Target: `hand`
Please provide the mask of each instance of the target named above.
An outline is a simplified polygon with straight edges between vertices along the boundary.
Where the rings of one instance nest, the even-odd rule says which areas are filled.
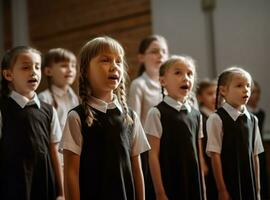
[[[55,199],[58,200],[65,200],[64,196],[59,196]]]
[[[205,162],[203,162],[202,165],[202,171],[204,176],[207,176],[209,171],[209,168]]]
[[[231,199],[229,194],[227,190],[221,190],[223,191],[219,192],[219,200],[230,200]]]
[[[156,200],[169,200],[166,195],[165,193],[161,193],[163,194],[156,195]]]

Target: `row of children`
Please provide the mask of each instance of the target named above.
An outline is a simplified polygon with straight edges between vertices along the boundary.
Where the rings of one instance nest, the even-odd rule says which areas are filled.
[[[260,199],[260,189],[257,157],[263,150],[257,124],[257,119],[247,111],[245,106],[251,94],[252,79],[249,73],[240,68],[229,68],[220,74],[217,86],[217,112],[209,117],[206,128],[202,115],[194,107],[194,96],[191,92],[195,82],[196,70],[194,61],[186,56],[173,56],[168,59],[168,49],[165,39],[160,36],[150,36],[142,42],[139,51],[139,58],[143,66],[142,75],[131,84],[129,96],[129,104],[137,112],[133,112],[127,105],[125,84],[127,76],[124,51],[121,45],[114,39],[107,37],[98,37],[86,43],[81,50],[79,60],[80,71],[79,86],[80,105],[76,107],[78,100],[69,86],[74,80],[76,72],[75,57],[68,51],[51,50],[41,63],[41,54],[35,49],[28,47],[16,47],[6,52],[1,64],[2,69],[0,150],[0,191],[1,199],[53,199],[64,196],[65,189],[65,199],[144,199],[146,183],[147,199],[205,199],[205,191],[212,191],[208,187],[204,187],[204,175],[211,165],[207,165],[203,156],[202,137],[209,135],[206,150],[212,161],[213,174],[218,190],[209,193],[218,195],[220,199]],[[44,72],[49,78],[49,89],[38,96],[53,105],[56,109],[39,100],[35,92],[41,80],[41,65],[44,66]],[[62,181],[62,171],[57,152],[57,146],[63,129],[63,135],[59,146],[64,156],[64,188]],[[140,158],[140,153],[150,151],[143,161],[145,180],[144,182]],[[57,113],[59,117],[61,128],[57,119]],[[150,185],[153,181],[152,194]],[[72,108],[67,117],[67,111]],[[144,133],[144,129],[148,137]]]

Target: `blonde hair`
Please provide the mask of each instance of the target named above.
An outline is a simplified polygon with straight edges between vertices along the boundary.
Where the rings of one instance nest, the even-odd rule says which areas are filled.
[[[222,72],[221,73],[218,78],[217,88],[216,95],[216,109],[218,109],[221,105],[224,100],[224,98],[220,93],[220,86],[228,86],[231,82],[232,79],[234,75],[239,74],[241,74],[248,78],[250,78],[252,85],[252,78],[249,72],[248,72],[242,68],[237,66],[234,66],[226,69]]]
[[[86,118],[86,123],[89,127],[93,124],[93,120],[95,120],[94,113],[93,109],[91,107],[88,102],[91,95],[91,88],[87,76],[91,60],[103,52],[110,51],[114,52],[124,57],[125,53],[123,48],[119,42],[107,36],[102,37],[98,37],[91,40],[85,44],[82,48],[80,52],[79,61],[80,70],[79,85],[79,95],[82,101],[82,105],[85,112]],[[123,60],[124,69],[123,72],[124,74],[120,83],[118,87],[114,91],[124,111],[125,121],[129,124],[133,123],[132,119],[129,114],[126,98],[126,92],[125,85],[127,77],[127,66],[125,60]]]
[[[172,66],[177,63],[183,63],[185,65],[190,67],[194,69],[194,84],[195,86],[196,74],[196,68],[195,61],[192,57],[185,55],[172,55],[167,61],[162,64],[159,71],[159,75],[160,77],[164,76],[167,70]],[[190,93],[189,97],[188,95],[188,100],[189,100],[192,105],[194,100],[194,96]],[[162,93],[164,97],[164,89],[162,86]]]

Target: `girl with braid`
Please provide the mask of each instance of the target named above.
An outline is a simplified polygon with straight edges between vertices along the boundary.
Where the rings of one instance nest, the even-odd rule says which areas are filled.
[[[251,94],[252,82],[252,78],[250,74],[242,68],[237,67],[233,67],[227,69],[220,74],[218,80],[216,100],[216,107],[217,111],[210,116],[207,121],[207,127],[208,139],[206,151],[211,158],[213,172],[215,179],[220,200],[260,200],[259,162],[258,155],[263,152],[263,148],[260,135],[257,118],[247,110],[246,105]]]
[[[60,147],[63,151],[64,157],[64,178],[66,199],[71,200],[87,200],[91,199],[100,200],[109,199],[126,200],[144,199],[144,188],[143,177],[140,162],[140,153],[149,150],[150,148],[138,117],[135,113],[127,107],[125,87],[126,75],[127,74],[124,59],[124,51],[121,45],[115,40],[109,37],[98,37],[84,44],[81,50],[80,57],[80,72],[79,93],[82,103],[70,112],[65,126]]]
[[[45,54],[43,59],[42,66],[43,74],[46,76],[48,84],[48,89],[42,92],[38,95],[41,100],[52,105],[56,108],[61,128],[63,130],[67,115],[68,111],[78,105],[78,98],[70,86],[74,82],[76,75],[76,58],[74,54],[68,50],[61,48],[54,48],[56,49],[51,49]]]
[[[205,165],[202,152],[201,139],[203,137],[202,126],[202,118],[200,113],[190,105],[189,97],[194,84],[196,71],[194,61],[190,57],[184,56],[173,56],[160,66],[160,82],[162,86],[166,91],[167,96],[164,96],[163,101],[156,106],[150,109],[147,116],[145,130],[148,136],[149,142],[151,146],[151,151],[149,151],[149,166],[155,192],[155,197],[148,198],[152,200],[156,199],[161,200],[202,200],[204,197],[203,193],[202,170]]]

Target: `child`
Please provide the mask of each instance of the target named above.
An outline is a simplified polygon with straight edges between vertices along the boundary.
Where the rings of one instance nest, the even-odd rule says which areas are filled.
[[[123,200],[144,199],[144,186],[142,173],[140,163],[140,153],[149,150],[149,145],[137,115],[128,108],[126,102],[125,89],[126,71],[124,63],[124,51],[121,45],[116,41],[109,37],[98,37],[85,44],[81,51],[80,60],[80,74],[79,93],[82,100],[81,104],[69,113],[61,144],[64,154],[64,170],[66,198],[74,200],[80,199],[83,200],[93,199],[97,200],[102,199],[114,199]]]
[[[52,49],[47,52],[44,57],[42,65],[43,72],[47,78],[48,84],[48,89],[42,92],[38,95],[41,100],[52,105],[56,108],[61,128],[63,130],[64,126],[67,116],[68,111],[78,105],[78,99],[76,95],[70,86],[74,82],[76,75],[76,59],[75,55],[71,52],[65,49],[59,48],[55,48],[57,49]]]
[[[237,67],[233,67],[227,69],[220,74],[218,79],[216,104],[217,112],[211,115],[210,116],[207,122],[207,131],[208,135],[207,152],[209,156],[211,156],[213,171],[219,195],[219,199],[235,199],[239,200],[254,199],[260,199],[259,166],[258,154],[263,153],[263,148],[259,131],[257,118],[246,110],[246,105],[251,93],[252,78],[250,74],[242,68]]]
[[[139,53],[138,57],[141,64],[139,71],[139,77],[132,81],[130,86],[129,97],[128,102],[130,107],[139,115],[141,122],[144,128],[147,113],[151,107],[155,106],[162,101],[162,97],[161,88],[159,81],[159,69],[161,65],[168,57],[168,47],[167,42],[165,38],[159,35],[150,35],[142,40],[139,46]],[[150,178],[148,163],[148,152],[146,152],[141,155],[142,161],[142,167],[144,175],[146,190],[146,198],[153,196],[154,194],[153,188],[151,180],[152,179],[148,180],[148,176]]]
[[[139,77],[132,81],[130,86],[129,97],[129,105],[139,116],[143,126],[144,126],[147,113],[151,107],[156,105],[162,101],[161,87],[159,81],[159,69],[162,63],[167,60],[168,56],[168,48],[167,43],[164,37],[157,35],[151,35],[142,40],[139,47],[139,53],[138,57],[141,64],[141,67],[139,73]]]
[[[173,56],[160,67],[160,83],[166,90],[167,94],[162,102],[155,107],[151,108],[147,117],[145,130],[148,135],[149,142],[151,147],[149,154],[149,162],[150,170],[154,186],[156,197],[155,199],[177,200],[181,199],[190,200],[203,199],[202,189],[201,170],[200,164],[203,160],[200,140],[203,136],[202,129],[202,121],[200,113],[191,106],[188,99],[194,83],[195,75],[195,65],[192,59],[186,56]]]
[[[197,98],[199,103],[199,108],[203,118],[203,129],[204,137],[202,140],[203,153],[205,161],[206,161],[207,169],[208,169],[207,174],[204,174],[205,176],[206,191],[207,199],[210,200],[217,200],[218,196],[214,178],[211,166],[211,160],[206,154],[207,135],[206,128],[206,120],[208,119],[209,115],[216,111],[215,110],[216,90],[217,85],[215,81],[211,81],[207,79],[203,80],[198,83],[198,87],[196,93]]]
[[[0,135],[0,195],[2,200],[18,199],[27,200],[37,200],[35,199],[49,200],[56,199],[56,196],[63,196],[63,192],[61,170],[57,154],[57,144],[61,136],[61,131],[57,117],[56,111],[49,105],[39,100],[35,92],[41,80],[41,57],[39,52],[32,48],[24,46],[20,46],[7,51],[3,58],[1,65],[2,69],[2,80],[0,124],[1,124]]]
[[[254,81],[253,82],[253,86],[251,95],[247,104],[248,106],[248,110],[254,114],[258,119],[258,124],[262,139],[263,141],[263,126],[265,118],[265,112],[263,109],[259,108],[259,105],[258,104],[260,100],[261,90],[259,85],[258,82]],[[261,198],[264,199],[269,199],[268,188],[268,178],[266,162],[266,152],[264,152],[259,155],[260,166],[260,170],[261,190]]]

